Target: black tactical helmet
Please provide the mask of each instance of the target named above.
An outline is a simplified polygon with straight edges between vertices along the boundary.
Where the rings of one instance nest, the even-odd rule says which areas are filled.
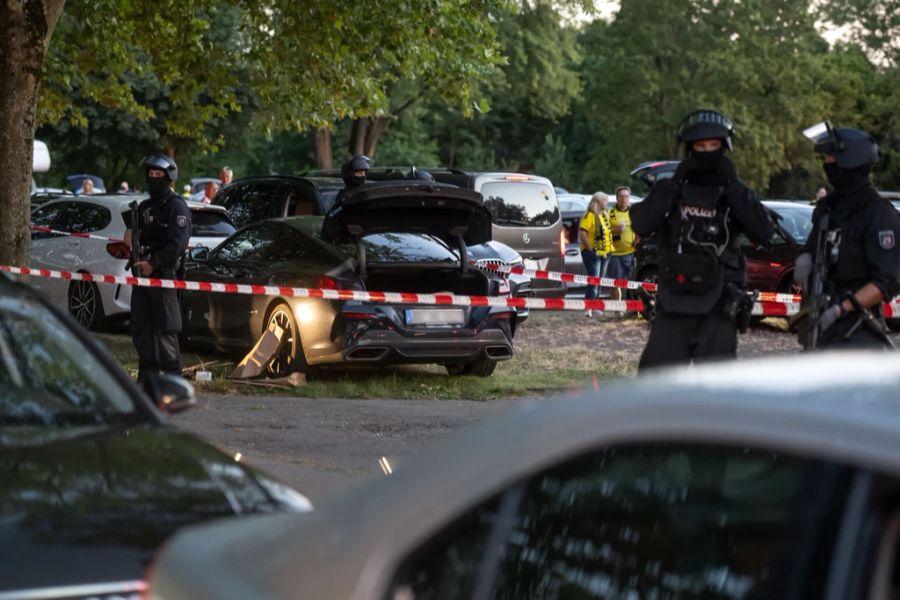
[[[684,117],[679,125],[678,142],[685,144],[686,152],[691,151],[691,144],[696,141],[706,139],[722,139],[728,150],[733,150],[733,137],[735,133],[733,123],[721,113],[712,110],[702,109],[691,113]]]
[[[826,121],[805,129],[803,134],[815,143],[815,152],[822,154],[833,154],[838,166],[843,169],[851,169],[873,165],[879,160],[879,150],[878,146],[872,137],[862,130],[850,128],[834,128],[830,122]]]
[[[164,171],[167,177],[170,181],[176,181],[178,178],[178,169],[177,165],[173,159],[163,154],[153,154],[145,157],[140,164],[141,168],[145,171],[152,169],[158,169]]]
[[[341,172],[341,176],[346,182],[353,177],[353,173],[358,170],[368,171],[370,168],[370,158],[362,154],[359,154],[347,161],[342,167]]]

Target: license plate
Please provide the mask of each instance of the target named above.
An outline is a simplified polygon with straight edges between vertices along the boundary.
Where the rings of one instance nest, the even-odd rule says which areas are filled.
[[[412,325],[461,325],[465,323],[465,318],[463,309],[454,308],[452,309],[410,309],[406,310],[406,323]]]

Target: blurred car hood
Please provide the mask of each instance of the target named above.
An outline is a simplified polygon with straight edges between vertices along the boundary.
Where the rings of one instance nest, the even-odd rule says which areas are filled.
[[[42,587],[143,579],[153,554],[178,527],[205,520],[242,513],[273,511],[280,506],[252,472],[194,437],[167,427],[143,426],[135,428],[112,430],[48,442],[44,430],[34,444],[17,435],[17,444],[0,446],[0,530],[4,559],[0,563],[0,593]]]
[[[427,182],[409,182],[399,183],[390,181],[370,183],[345,195],[340,206],[336,206],[325,219],[323,234],[328,238],[346,240],[372,233],[407,231],[437,234],[449,241],[454,241],[460,235],[468,246],[484,243],[492,239],[491,215],[485,206],[480,193],[450,185]]]

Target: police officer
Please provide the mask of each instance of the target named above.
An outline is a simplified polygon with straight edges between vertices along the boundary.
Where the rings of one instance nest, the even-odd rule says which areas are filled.
[[[138,244],[138,260],[133,265],[134,272],[144,277],[173,279],[189,243],[191,232],[191,214],[184,200],[171,189],[178,176],[178,168],[173,159],[162,154],[154,154],[144,158],[140,166],[145,170],[150,198],[141,202],[137,207],[140,239],[135,241],[130,227],[124,237],[129,244]],[[137,286],[132,289],[131,306],[131,327],[133,340],[139,357],[139,370],[138,381],[147,386],[149,382],[148,375],[162,373],[181,374],[181,364],[178,334],[181,330],[181,314],[176,290]]]
[[[657,235],[660,265],[656,311],[648,341],[640,360],[639,369],[715,357],[735,357],[739,322],[744,329],[753,303],[746,292],[746,264],[737,242],[740,232],[760,243],[767,243],[773,234],[773,226],[757,196],[738,178],[734,164],[724,153],[733,147],[734,128],[730,120],[713,110],[699,110],[686,116],[680,124],[678,140],[684,147],[684,158],[671,179],[657,182],[646,199],[631,208],[633,231],[645,238]]]
[[[342,201],[345,195],[365,185],[367,172],[370,168],[370,160],[366,155],[359,154],[347,161],[341,168],[341,176],[346,186],[338,192],[335,202],[335,206],[338,206]]]
[[[806,251],[797,258],[795,264],[795,282],[806,290],[814,267],[816,247],[823,215],[827,215],[828,228],[826,238],[832,241],[834,249],[819,260],[825,260],[827,272],[823,288],[833,302],[822,314],[818,322],[818,347],[887,347],[891,345],[884,328],[881,304],[900,292],[900,251],[897,246],[900,235],[900,217],[891,204],[877,193],[870,180],[870,170],[879,158],[878,146],[866,132],[850,128],[834,128],[826,122],[810,128],[805,132],[815,143],[815,152],[824,155],[823,168],[833,191],[817,203],[813,215],[813,230],[807,241]]]

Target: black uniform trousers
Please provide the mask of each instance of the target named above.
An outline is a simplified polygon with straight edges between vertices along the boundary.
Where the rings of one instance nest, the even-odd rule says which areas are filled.
[[[652,322],[649,338],[639,361],[639,371],[664,366],[719,359],[731,359],[736,357],[737,343],[737,327],[734,320],[724,315],[718,305],[710,313],[703,315],[690,315],[667,312],[659,306]]]
[[[138,382],[146,383],[148,375],[163,373],[181,375],[181,359],[178,335],[181,330],[181,317],[177,290],[135,286],[132,291],[131,304],[131,329],[133,341],[139,357],[139,367]]]

